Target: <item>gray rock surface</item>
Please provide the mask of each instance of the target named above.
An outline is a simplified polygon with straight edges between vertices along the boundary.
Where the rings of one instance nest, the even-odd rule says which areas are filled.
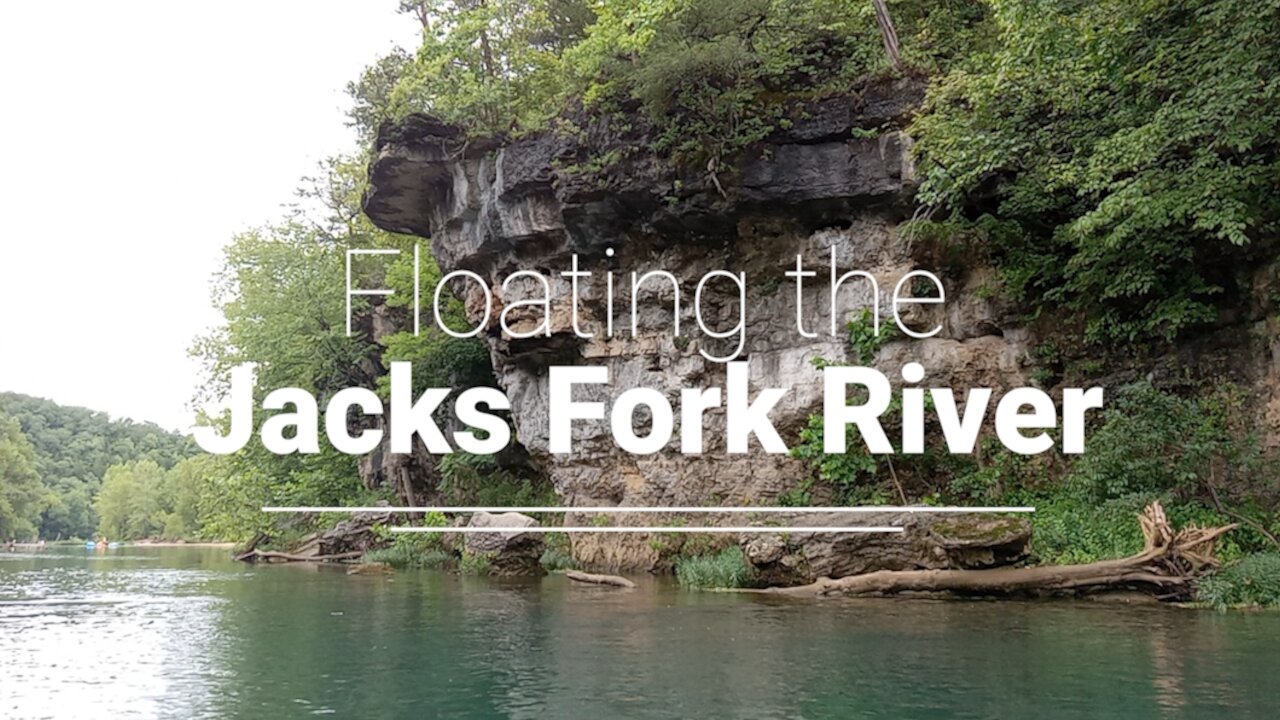
[[[489,574],[500,576],[540,575],[544,572],[539,562],[544,546],[541,535],[522,531],[518,529],[465,534],[463,544],[466,552],[472,555],[483,556],[489,560]],[[502,513],[475,513],[466,525],[471,528],[524,528],[535,527],[540,524],[533,518],[516,512]]]
[[[515,270],[566,271],[575,252],[582,268],[596,273],[582,288],[581,323],[596,335],[586,340],[573,335],[568,301],[554,303],[552,336],[518,339],[503,335],[494,312],[486,334],[500,385],[511,399],[518,438],[568,505],[649,505],[766,504],[807,474],[802,462],[786,455],[725,453],[723,409],[708,411],[704,421],[705,454],[681,455],[678,437],[659,454],[636,457],[617,448],[607,422],[577,424],[572,454],[549,453],[547,378],[550,365],[589,364],[608,367],[612,384],[586,390],[581,399],[611,400],[632,386],[662,391],[676,407],[681,388],[725,386],[725,365],[705,359],[698,350],[724,353],[731,343],[698,332],[691,301],[697,280],[712,269],[747,273],[745,360],[750,361],[752,393],[765,386],[790,389],[770,417],[789,445],[821,405],[821,376],[811,360],[852,361],[844,323],[872,301],[867,284],[851,281],[840,294],[835,336],[830,335],[829,257],[833,252],[838,272],[861,269],[878,278],[883,323],[892,325],[890,301],[896,280],[921,265],[922,247],[899,229],[909,215],[915,182],[907,137],[892,125],[918,101],[919,87],[873,88],[857,98],[825,100],[815,118],[765,142],[719,174],[723,195],[704,173],[681,169],[648,155],[642,119],[620,131],[601,119],[576,136],[543,134],[509,144],[459,143],[454,130],[423,117],[383,135],[371,168],[365,211],[382,228],[431,237],[432,252],[444,272],[465,268],[483,276],[503,305],[531,296],[533,285],[513,284],[505,295],[500,282]],[[1004,323],[1007,312],[973,291],[980,278],[952,277],[948,305],[916,321],[945,327],[934,340],[887,343],[875,361],[892,379],[907,361],[924,362],[930,385],[1009,387],[1024,384],[1025,332]],[[665,561],[644,535],[575,536],[574,555],[589,568],[656,569]],[[681,339],[673,338],[671,285],[654,281],[643,286],[637,297],[638,335],[629,333],[630,271],[669,270],[681,281]],[[739,303],[730,283],[710,284],[704,296],[710,324],[724,331],[734,326]],[[806,324],[819,337],[805,339],[797,333],[794,284],[782,274],[794,267],[796,254],[820,274],[803,289]],[[615,337],[605,338],[604,272],[616,272]],[[455,287],[476,323],[484,316],[483,293],[474,284]],[[568,280],[556,276],[553,297],[568,299]],[[646,523],[654,518],[619,516],[618,523]],[[854,128],[878,128],[874,138]]]

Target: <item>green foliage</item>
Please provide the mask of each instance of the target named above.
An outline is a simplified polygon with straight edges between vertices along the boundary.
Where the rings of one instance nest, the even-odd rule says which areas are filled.
[[[954,456],[928,442],[922,455],[873,456],[856,431],[849,429],[847,454],[823,454],[822,417],[812,416],[791,454],[808,461],[813,476],[776,500],[781,504],[808,503],[815,485],[826,485],[839,503],[877,504],[894,501],[901,487],[910,501],[931,503],[1035,506],[1033,551],[1037,562],[1052,564],[1082,563],[1131,555],[1143,547],[1136,515],[1148,503],[1159,499],[1174,525],[1219,526],[1249,520],[1220,541],[1218,556],[1226,560],[1275,547],[1266,533],[1280,531],[1280,505],[1274,459],[1264,453],[1247,429],[1250,423],[1239,390],[1225,383],[1198,394],[1178,395],[1141,382],[1112,393],[1099,425],[1091,430],[1084,455],[1022,457],[1006,450],[991,438],[982,439],[974,456]],[[889,414],[901,407],[895,398]]]
[[[423,43],[389,95],[390,111],[398,116],[411,112],[426,112],[483,133],[496,133],[541,126],[554,114],[565,89],[561,50],[575,40],[591,17],[591,3],[581,0],[487,0],[483,2],[453,2],[449,0],[419,0],[410,4],[424,24]]]
[[[802,507],[812,505],[812,492],[813,478],[805,478],[799,482],[796,486],[778,494],[776,501],[778,505],[786,507]]]
[[[190,440],[153,424],[111,419],[106,413],[59,405],[51,401],[13,393],[0,393],[0,417],[7,415],[16,418],[34,450],[38,475],[48,494],[36,524],[41,538],[90,538],[98,527],[98,519],[93,509],[93,502],[105,473],[110,466],[142,459],[151,460],[165,470],[194,454],[196,449]]]
[[[842,454],[824,452],[824,441],[825,427],[823,415],[815,413],[809,417],[806,427],[801,430],[798,443],[791,448],[790,456],[807,461],[817,479],[838,488],[847,500],[873,500],[858,491],[859,480],[877,472],[881,460],[869,452],[856,428],[852,425],[846,429],[847,452]]]
[[[364,387],[387,392],[385,367],[394,361],[412,361],[416,393],[430,386],[473,386],[493,383],[488,356],[481,340],[452,338],[425,321],[420,335],[414,336],[411,305],[416,278],[422,297],[431,298],[441,274],[428,253],[422,253],[418,277],[412,272],[416,238],[385,233],[372,225],[359,208],[365,182],[363,158],[334,158],[324,164],[321,176],[300,192],[307,205],[286,221],[238,235],[226,249],[223,266],[214,281],[214,298],[225,324],[196,343],[191,352],[204,362],[208,381],[202,401],[217,399],[225,393],[230,370],[241,363],[254,363],[259,395],[279,387],[300,387],[316,395],[322,412],[327,397],[347,387]],[[356,458],[336,451],[322,434],[319,453],[277,456],[255,442],[226,459],[220,501],[207,503],[206,526],[229,539],[246,539],[269,528],[271,519],[256,511],[263,505],[342,505],[389,498],[392,489],[361,485]],[[368,319],[374,309],[366,296],[352,299],[352,334],[347,333],[345,286],[348,249],[394,249],[399,255],[356,256],[352,263],[352,286],[389,289],[396,294],[379,299],[384,318],[404,329],[375,339]],[[361,86],[356,124],[367,122],[381,102],[379,91]],[[441,315],[449,322],[462,323],[462,304],[449,297]],[[429,488],[396,487],[401,503],[414,504]],[[269,416],[257,413],[255,432]],[[226,418],[207,418],[206,422],[223,423]]]
[[[95,504],[100,521],[99,530],[104,537],[120,539],[137,539],[155,536],[163,529],[164,522],[160,503],[163,490],[164,472],[156,463],[148,460],[140,460],[108,468]]]
[[[419,335],[414,335],[411,327],[383,338],[380,342],[386,347],[381,357],[384,367],[395,361],[409,361],[413,363],[414,392],[420,392],[429,387],[458,387],[491,386],[494,382],[487,348],[480,338],[457,338],[441,331],[434,323],[423,320]],[[387,268],[384,282],[395,294],[387,298],[387,307],[410,310],[414,291],[413,255],[409,245],[396,247],[403,250]],[[427,248],[421,248],[417,282],[420,297],[431,299],[442,274]],[[463,304],[449,293],[442,296],[441,318],[449,327],[461,330],[468,327]],[[386,394],[388,378],[384,375],[379,380],[379,387]]]
[[[629,2],[601,2],[596,23],[587,29],[585,40],[565,52],[566,67],[575,77],[574,89],[588,104],[605,109],[638,101],[656,127],[656,150],[704,163],[713,173],[721,161],[793,121],[797,100],[853,91],[870,75],[886,72],[890,63],[884,52],[871,3],[854,0],[657,0]],[[894,3],[893,13],[909,67],[931,69],[940,60],[961,51],[984,23],[985,9],[979,4],[906,1]]]
[[[99,519],[98,534],[109,538],[128,540],[150,538],[177,539],[203,539],[220,536],[208,532],[204,525],[204,517],[221,498],[222,490],[218,481],[220,461],[215,456],[202,455],[186,459],[167,471],[151,460],[136,460],[108,468],[95,501],[95,509]]]
[[[738,588],[751,586],[754,576],[740,548],[730,547],[713,554],[681,557],[675,565],[676,578],[682,587],[694,589]]]
[[[443,570],[451,568],[457,561],[452,553],[438,547],[417,549],[401,543],[397,543],[387,548],[372,550],[364,554],[360,561],[364,563],[383,563],[398,569],[420,569]]]
[[[348,83],[346,90],[353,103],[348,111],[349,125],[355,129],[362,144],[366,146],[371,144],[380,125],[390,119],[391,96],[396,86],[405,75],[412,61],[412,57],[402,49],[396,48],[387,55],[379,58],[364,71],[358,80]]]
[[[211,381],[210,394],[222,394],[230,370],[241,363],[255,362],[259,386],[270,388],[295,386],[321,394],[372,381],[365,369],[373,359],[371,348],[346,334],[344,272],[347,246],[331,242],[329,236],[297,220],[236,235],[224,251],[224,264],[214,282],[213,298],[225,318],[224,326],[198,342],[191,352],[205,362]],[[368,307],[357,305],[352,314]]]
[[[1229,385],[1220,385],[1204,395],[1186,397],[1153,388],[1148,382],[1124,387],[1110,399],[1101,424],[1090,433],[1086,452],[1067,466],[1057,482],[1044,482],[1029,461],[1004,453],[990,453],[987,463],[952,481],[953,497],[958,501],[973,499],[987,502],[1034,505],[1034,550],[1039,561],[1054,564],[1088,562],[1131,555],[1142,548],[1142,537],[1134,517],[1150,501],[1160,500],[1174,525],[1218,526],[1237,522],[1239,517],[1226,514],[1230,510],[1273,532],[1277,525],[1274,467],[1248,432],[1243,432],[1239,393]],[[1268,538],[1253,525],[1245,524],[1221,540],[1218,555],[1226,560],[1272,547]],[[990,482],[986,486],[976,480],[980,475]]]
[[[791,448],[790,456],[806,460],[816,480],[835,489],[837,502],[844,504],[882,504],[902,499],[903,487],[899,470],[909,470],[912,474],[928,476],[940,475],[942,471],[953,472],[953,467],[965,461],[958,456],[952,456],[942,448],[926,445],[925,452],[917,455],[903,455],[896,450],[893,454],[872,454],[856,425],[846,427],[846,453],[825,453],[824,445],[825,425],[823,414],[813,414],[808,419],[806,427],[801,430],[798,443]],[[902,407],[902,393],[895,390],[885,411],[881,416],[883,425],[892,446],[895,426],[899,426]],[[925,409],[932,409],[932,397],[925,394]],[[867,342],[877,348],[879,341],[870,336]],[[858,402],[857,397],[851,397],[850,402]]]
[[[464,551],[461,555],[458,564],[458,572],[465,575],[485,575],[489,573],[492,568],[492,556],[486,553],[473,553]]]
[[[369,551],[361,558],[364,563],[385,563],[399,569],[449,569],[456,561],[454,554],[445,548],[442,536],[432,533],[397,533],[392,536],[390,544],[385,548]],[[447,524],[446,518],[434,513],[423,520],[423,525],[440,527]]]
[[[158,535],[163,538],[193,540],[220,540],[225,538],[210,521],[215,507],[224,500],[223,496],[226,464],[220,458],[210,455],[199,455],[180,461],[165,473],[158,502],[162,521]]]
[[[839,501],[844,503],[877,504],[888,500],[882,489],[865,481],[879,473],[888,476],[892,474],[891,458],[870,453],[855,426],[846,427],[846,454],[827,454],[824,449],[825,424],[822,414],[812,414],[800,433],[799,443],[792,447],[791,456],[808,461],[816,479],[836,488]],[[847,322],[850,358],[855,364],[871,364],[882,346],[900,334],[895,325],[878,322],[871,308],[863,308],[860,314]],[[801,505],[807,503],[812,489],[810,481],[778,497],[779,504]],[[895,393],[883,417],[889,420],[901,411],[901,393]],[[834,364],[823,358],[814,358],[811,364],[820,369]],[[926,405],[931,404],[931,398],[926,395]],[[850,398],[850,402],[857,402],[857,398]],[[906,462],[916,462],[909,457]]]
[[[1280,131],[1280,91],[1273,80],[1280,58],[1280,4],[1273,0],[1176,0],[1169,2],[1030,0],[991,1],[1000,40],[994,49],[956,63],[932,85],[925,111],[913,127],[923,176],[921,200],[977,218],[991,242],[1008,288],[1037,308],[1080,313],[1088,340],[1134,343],[1154,338],[1166,339],[1215,317],[1214,299],[1234,281],[1215,269],[1238,248],[1275,233],[1280,199],[1274,191],[1280,172],[1274,139]]]
[[[1257,477],[1266,471],[1256,440],[1230,423],[1242,400],[1232,387],[1223,385],[1204,397],[1188,398],[1157,390],[1146,382],[1122,388],[1107,404],[1103,423],[1089,438],[1088,451],[1077,461],[1067,482],[1084,497],[1102,501],[1135,492],[1178,492],[1191,496],[1211,482],[1216,492],[1219,479],[1235,485],[1255,486]]]
[[[858,317],[850,320],[846,326],[854,363],[863,364],[874,362],[875,357],[880,348],[899,334],[895,323],[887,324],[877,319],[870,308],[864,308]]]
[[[614,114],[626,125],[631,106],[640,105],[656,128],[655,150],[706,163],[713,173],[721,161],[793,120],[796,100],[855,90],[868,76],[889,70],[871,3],[860,0],[498,0],[460,3],[437,0],[412,0],[403,9],[416,15],[424,27],[423,43],[411,61],[393,53],[372,66],[348,89],[357,103],[351,118],[365,139],[379,120],[424,111],[483,135],[541,128],[570,108],[584,106],[593,113]],[[960,56],[988,32],[987,11],[983,4],[902,0],[891,3],[907,67],[934,71],[944,59]]]
[[[1032,519],[1034,533],[1032,549],[1038,562],[1051,565],[1086,563],[1129,556],[1141,550],[1144,543],[1136,516],[1152,497],[1134,496],[1111,500],[1098,504],[1089,504],[1072,499],[1052,496],[1036,504],[1036,512]]]
[[[1225,610],[1232,607],[1280,607],[1280,553],[1268,553],[1253,555],[1231,564],[1200,580],[1197,589],[1197,599],[1219,610]]]
[[[539,560],[540,565],[548,571],[553,572],[573,569],[577,569],[578,565],[571,555],[567,550],[553,547],[547,547],[544,551]]]
[[[499,466],[494,456],[455,452],[441,458],[439,468],[441,480],[438,489],[447,504],[504,507],[559,505],[558,499],[550,485],[545,480],[531,474],[520,475]]]
[[[23,434],[17,420],[0,417],[0,540],[32,538],[36,533],[41,513],[47,505],[48,496],[37,471],[37,458],[34,449]]]
[[[1063,492],[1042,495],[1032,500],[1037,510],[1031,519],[1034,530],[1032,551],[1036,562],[1043,564],[1065,564],[1086,563],[1129,556],[1142,550],[1143,541],[1137,516],[1144,507],[1153,501],[1160,501],[1173,526],[1179,528],[1194,523],[1202,527],[1221,526],[1236,522],[1232,518],[1196,502],[1169,495],[1138,493],[1099,502],[1086,501]],[[1229,561],[1275,547],[1251,528],[1240,528],[1222,537],[1216,553],[1220,560]]]
[[[1035,551],[1044,562],[1081,562],[1125,556],[1142,549],[1141,534],[1133,518],[1149,502],[1160,499],[1175,527],[1194,522],[1202,526],[1226,525],[1239,520],[1223,512],[1231,509],[1265,528],[1277,525],[1274,469],[1252,435],[1242,430],[1241,394],[1230,385],[1220,385],[1204,395],[1187,397],[1156,389],[1147,382],[1122,388],[1109,402],[1101,425],[1090,434],[1087,451],[1072,464],[1060,484],[1033,488],[1024,483],[1019,486],[1025,501],[1035,505]],[[1226,536],[1220,543],[1218,556],[1227,559],[1273,547],[1257,528],[1247,524]]]

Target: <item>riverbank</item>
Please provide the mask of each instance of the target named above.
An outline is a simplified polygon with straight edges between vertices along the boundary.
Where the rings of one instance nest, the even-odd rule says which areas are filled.
[[[693,589],[745,589],[781,596],[943,596],[993,598],[1031,598],[1142,594],[1162,602],[1198,602],[1217,609],[1245,606],[1280,607],[1280,555],[1262,553],[1222,560],[1218,546],[1236,525],[1202,526],[1192,522],[1176,528],[1156,501],[1129,522],[1140,532],[1141,546],[1124,556],[1106,556],[1079,563],[1047,563],[1032,550],[1032,529],[1024,520],[966,513],[920,524],[931,513],[885,508],[883,524],[902,530],[882,537],[842,531],[841,525],[797,531],[763,525],[751,529],[695,534],[636,529],[650,538],[664,562],[651,566],[646,574],[673,574],[682,587]],[[287,552],[254,550],[236,556],[245,562],[359,564],[351,574],[375,574],[397,569],[436,569],[465,575],[536,576],[560,570],[629,574],[625,568],[583,559],[577,545],[590,531],[566,532],[540,527],[534,518],[512,512],[501,516],[475,512],[469,519],[436,517],[418,533],[387,534],[379,530],[389,514],[359,513],[328,531],[310,535],[299,547]],[[343,552],[322,552],[324,541]]]
[[[140,540],[138,541],[122,541],[117,543],[117,547],[182,547],[201,548],[234,549],[237,544],[230,542],[201,541],[197,542],[173,541],[158,541]],[[61,541],[50,541],[43,543],[20,542],[14,544],[15,549],[31,550],[52,547],[79,547],[84,545],[85,541],[79,540],[65,540]]]
[[[140,541],[127,541],[122,544],[128,546],[151,547],[183,547],[206,548],[233,549],[237,547],[236,543],[228,542],[204,541],[195,542],[175,541],[158,541],[142,540]]]

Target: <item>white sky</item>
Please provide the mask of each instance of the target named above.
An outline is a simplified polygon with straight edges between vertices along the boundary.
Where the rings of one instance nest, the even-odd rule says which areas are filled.
[[[311,174],[321,158],[354,148],[354,133],[344,125],[345,84],[392,46],[416,47],[417,23],[396,13],[397,0],[222,0],[215,2],[65,0],[42,2],[0,2],[0,241],[0,391],[16,391],[179,429],[191,424],[190,399],[199,380],[198,366],[185,355],[192,339],[219,320],[209,301],[209,281],[232,233],[278,218],[302,175]]]

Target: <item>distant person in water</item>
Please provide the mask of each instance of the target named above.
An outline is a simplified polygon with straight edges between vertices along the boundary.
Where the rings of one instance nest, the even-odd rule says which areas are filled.
[[[14,551],[16,547],[16,541],[14,538],[10,538],[7,543],[6,547],[7,551]]]

